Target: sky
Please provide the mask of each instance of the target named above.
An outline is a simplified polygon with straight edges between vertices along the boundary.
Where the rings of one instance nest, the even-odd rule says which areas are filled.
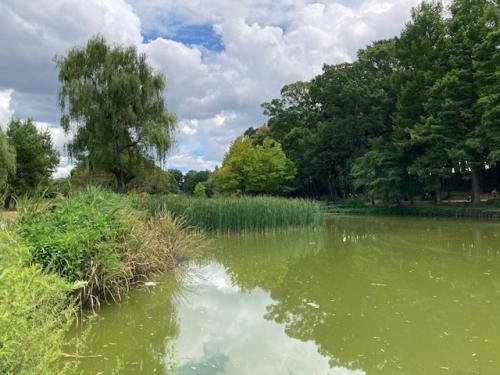
[[[133,45],[146,54],[150,64],[165,75],[167,81],[166,96],[168,111],[176,113],[178,120],[176,140],[167,160],[167,168],[190,169],[211,169],[220,163],[231,142],[248,127],[257,127],[266,122],[259,104],[278,97],[282,86],[300,80],[308,80],[321,73],[323,64],[333,64],[354,60],[357,50],[376,40],[388,38],[398,34],[409,19],[411,8],[417,4],[418,0],[203,0],[0,0],[0,124],[5,127],[10,118],[33,118],[40,129],[49,129],[56,147],[62,155],[55,177],[68,175],[74,163],[63,152],[69,139],[58,125],[59,115],[57,104],[58,79],[53,57],[66,54],[71,47],[84,45],[87,39],[99,33],[111,43]]]

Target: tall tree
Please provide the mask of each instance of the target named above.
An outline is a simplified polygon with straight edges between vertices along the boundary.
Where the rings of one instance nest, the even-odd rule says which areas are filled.
[[[249,137],[239,137],[231,146],[224,158],[222,166],[217,172],[216,180],[218,188],[223,192],[232,192],[239,191],[244,194],[281,193],[288,190],[288,186],[295,176],[295,168],[293,164],[286,156],[278,142],[268,137],[264,141],[262,145],[254,145],[252,141]]]
[[[440,2],[434,1],[427,1],[412,9],[412,18],[396,41],[396,56],[398,60],[398,68],[393,77],[393,81],[398,89],[397,105],[394,115],[394,133],[393,138],[400,157],[401,164],[405,165],[407,178],[418,177],[428,189],[434,190],[437,203],[441,200],[442,179],[450,175],[451,167],[445,146],[448,139],[436,133],[431,121],[426,121],[429,115],[426,103],[433,87],[438,79],[445,73],[443,48],[445,31],[445,22],[442,15],[443,10]]]
[[[381,137],[372,139],[370,150],[356,160],[352,168],[352,175],[354,179],[354,185],[358,188],[363,188],[364,192],[368,195],[373,203],[375,197],[380,197],[388,204],[392,199],[399,203],[401,194],[404,190],[402,186],[404,182],[404,166],[400,162],[397,151],[394,144]]]
[[[470,172],[472,183],[472,195],[474,203],[480,203],[480,175],[487,157],[487,150],[481,136],[481,113],[478,107],[479,90],[476,72],[477,67],[474,61],[474,52],[482,43],[487,30],[487,25],[484,21],[484,14],[490,2],[486,0],[456,0],[450,5],[451,17],[447,24],[444,49],[447,57],[446,62],[446,74],[437,81],[427,103],[429,114],[426,121],[433,130],[433,133],[443,137],[448,140],[447,153],[452,161],[455,169],[462,172]]]
[[[0,189],[2,189],[6,183],[8,175],[15,172],[16,162],[15,151],[11,145],[9,144],[8,139],[2,130],[0,128]]]
[[[86,158],[96,166],[112,173],[116,177],[117,191],[121,193],[126,192],[128,183],[134,178],[133,166],[141,163],[141,159],[164,158],[172,142],[172,136],[176,121],[175,116],[167,111],[163,94],[165,83],[163,75],[154,72],[147,62],[145,54],[138,54],[135,47],[109,46],[102,37],[97,36],[89,40],[84,48],[73,48],[66,57],[56,58],[60,81],[59,102],[61,110],[61,125],[66,132],[75,132],[74,137],[68,148],[71,154],[78,159]]]
[[[16,167],[15,172],[10,173],[7,179],[7,183],[6,196],[4,205],[7,209],[10,205],[13,197],[32,193],[46,184],[55,170],[59,162],[59,156],[53,146],[51,136],[48,130],[42,131],[38,131],[33,121],[30,119],[26,120],[12,120],[9,125],[7,132],[9,142],[15,151],[16,159]]]
[[[481,119],[479,127],[480,136],[488,153],[488,163],[496,163],[497,183],[496,189],[500,189],[500,76],[500,2],[490,3],[485,11],[481,22],[484,26],[484,32],[483,41],[474,48],[474,57],[475,77],[478,84],[479,96],[478,103]]]
[[[168,169],[168,171],[167,172],[175,179],[179,192],[180,190],[181,192],[184,181],[184,177],[183,172],[177,169]]]

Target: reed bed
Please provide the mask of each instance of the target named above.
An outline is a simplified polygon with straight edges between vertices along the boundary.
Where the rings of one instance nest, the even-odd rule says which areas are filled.
[[[45,272],[54,272],[71,283],[79,283],[77,294],[77,301],[81,308],[88,307],[98,309],[102,300],[109,301],[118,301],[132,284],[139,284],[163,273],[171,271],[184,260],[196,258],[203,246],[203,237],[200,232],[191,230],[181,218],[174,218],[168,211],[160,210],[153,217],[136,209],[135,197],[117,195],[94,187],[67,198],[53,201],[32,201],[25,204],[18,218],[18,233],[28,248],[32,263],[39,264]]]
[[[207,199],[176,195],[150,197],[144,202],[145,208],[153,214],[162,210],[167,210],[175,216],[184,218],[189,225],[206,230],[223,232],[228,231],[259,231],[296,226],[307,226],[319,224],[322,218],[320,205],[312,200],[280,198],[267,196],[221,197]]]

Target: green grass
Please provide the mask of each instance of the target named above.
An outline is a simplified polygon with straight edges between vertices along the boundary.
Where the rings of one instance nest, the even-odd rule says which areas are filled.
[[[143,204],[152,213],[165,209],[171,212],[174,216],[183,217],[189,225],[211,231],[260,231],[295,226],[318,225],[321,220],[320,206],[317,202],[301,199],[291,199],[265,196],[255,197],[246,196],[240,197],[197,198],[178,195],[168,195],[166,196],[156,196],[145,200]]]
[[[74,314],[73,301],[71,297],[73,285],[64,280],[57,275],[44,273],[39,265],[29,265],[30,256],[28,250],[19,244],[15,238],[7,232],[0,230],[0,374],[12,375],[23,374],[27,375],[44,374],[64,374],[72,372],[74,363],[68,362],[61,366],[61,356],[67,341],[67,333],[73,321]]]
[[[160,211],[153,217],[135,209],[137,196],[122,196],[95,188],[91,188],[68,198],[23,202],[18,218],[18,232],[29,250],[32,262],[41,265],[46,272],[53,272],[70,282],[79,282],[81,286],[77,296],[79,305],[97,309],[102,300],[117,301],[133,284],[140,283],[163,272],[171,271],[181,260],[195,256],[196,250],[200,248],[199,236],[185,226],[183,220],[173,218],[169,213]]]

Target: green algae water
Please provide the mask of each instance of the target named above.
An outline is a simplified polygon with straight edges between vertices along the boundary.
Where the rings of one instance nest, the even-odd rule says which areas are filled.
[[[196,374],[206,375],[287,374],[293,375],[434,374],[500,374],[500,222],[389,217],[335,217],[320,229],[299,229],[276,233],[216,236],[213,240],[211,253],[181,282],[166,279],[154,288],[133,291],[127,302],[104,307],[90,329],[87,350],[79,368],[83,374]]]

